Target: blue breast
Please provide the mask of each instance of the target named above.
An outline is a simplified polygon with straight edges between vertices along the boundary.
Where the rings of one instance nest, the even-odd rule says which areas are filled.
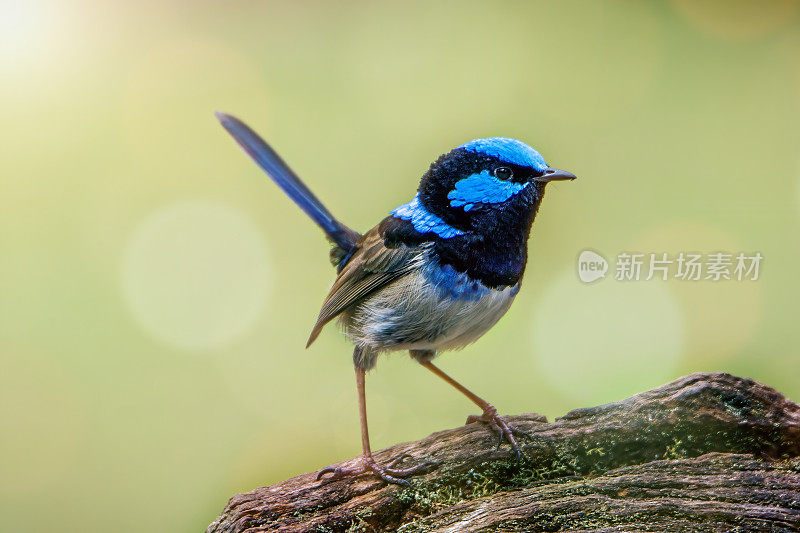
[[[479,281],[472,278],[465,273],[458,272],[451,266],[447,264],[442,265],[435,261],[431,261],[426,266],[423,271],[426,280],[436,291],[440,298],[456,299],[470,301],[477,301],[484,297],[489,295],[492,289],[488,288]]]

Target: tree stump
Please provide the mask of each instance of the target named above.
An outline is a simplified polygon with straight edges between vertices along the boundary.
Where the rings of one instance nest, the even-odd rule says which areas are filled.
[[[520,460],[484,426],[474,424],[439,432],[419,441],[400,444],[374,454],[380,462],[408,454],[403,466],[435,461],[427,471],[410,479],[411,487],[388,485],[372,474],[329,482],[316,481],[316,471],[233,497],[206,533],[307,532],[356,532],[613,531],[800,531],[800,407],[769,387],[752,380],[721,373],[696,373],[616,403],[574,410],[550,423],[537,413],[507,417],[510,422],[528,435],[517,438],[524,454]]]

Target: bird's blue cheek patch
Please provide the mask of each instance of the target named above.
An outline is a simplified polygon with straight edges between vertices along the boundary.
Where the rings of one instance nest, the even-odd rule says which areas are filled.
[[[490,204],[501,203],[506,201],[530,185],[530,182],[518,183],[502,180],[492,175],[487,169],[479,173],[474,174],[455,183],[455,188],[448,193],[448,198],[452,207],[462,207],[467,213],[479,204]]]
[[[390,212],[395,218],[410,221],[416,230],[421,233],[434,233],[443,238],[450,238],[465,234],[465,232],[451,226],[439,217],[427,211],[423,205],[419,202],[419,193],[411,201],[398,207]]]

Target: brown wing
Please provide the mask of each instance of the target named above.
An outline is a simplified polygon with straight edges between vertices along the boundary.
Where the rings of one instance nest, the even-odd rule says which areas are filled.
[[[323,304],[316,323],[310,335],[307,346],[313,342],[326,324],[349,307],[356,304],[369,295],[413,270],[421,266],[425,248],[402,246],[395,248],[387,248],[384,244],[384,240],[376,227],[365,234],[358,242],[356,251],[339,273],[337,278]]]

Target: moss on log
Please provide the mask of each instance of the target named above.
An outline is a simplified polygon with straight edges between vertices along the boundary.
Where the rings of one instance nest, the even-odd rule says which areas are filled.
[[[519,438],[524,457],[518,460],[505,446],[498,449],[496,439],[484,426],[470,425],[440,432],[419,441],[401,444],[374,454],[380,462],[408,453],[404,466],[434,460],[435,465],[411,479],[411,487],[388,485],[373,475],[322,483],[315,480],[316,471],[232,497],[218,519],[208,527],[207,533],[306,532],[362,532],[619,531],[797,531],[800,527],[800,407],[764,384],[722,373],[704,374],[696,373],[616,403],[574,410],[550,423],[537,414],[506,417],[528,436]]]

